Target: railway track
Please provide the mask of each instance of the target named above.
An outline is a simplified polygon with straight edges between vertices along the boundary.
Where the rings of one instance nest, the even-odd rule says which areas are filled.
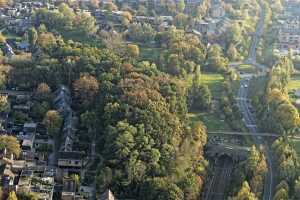
[[[220,157],[217,162],[217,166],[216,166],[213,174],[213,178],[211,180],[207,193],[205,197],[205,200],[223,200],[226,198],[225,195],[226,188],[230,182],[232,170],[233,170],[233,161],[228,157]]]

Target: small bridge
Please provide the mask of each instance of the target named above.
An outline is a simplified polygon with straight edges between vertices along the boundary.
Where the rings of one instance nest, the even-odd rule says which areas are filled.
[[[232,158],[234,162],[236,162],[247,159],[248,155],[250,151],[250,147],[241,146],[230,144],[222,143],[218,143],[220,144],[207,144],[205,148],[205,152],[207,156],[213,158],[217,158],[221,157],[225,155],[230,157]]]
[[[216,135],[220,136],[224,135],[241,136],[252,136],[269,137],[278,137],[282,136],[277,134],[271,133],[258,133],[242,132],[238,132],[222,131],[210,131],[209,130],[208,135]]]
[[[266,137],[270,137],[275,139],[279,137],[282,137],[283,135],[272,133],[257,133],[243,132],[239,132],[221,131],[209,131],[208,134],[208,136],[249,136]],[[298,134],[296,135],[288,136],[288,138],[300,140],[300,134]]]
[[[16,96],[21,95],[32,95],[32,93],[30,92],[24,91],[10,90],[0,90],[0,95]]]

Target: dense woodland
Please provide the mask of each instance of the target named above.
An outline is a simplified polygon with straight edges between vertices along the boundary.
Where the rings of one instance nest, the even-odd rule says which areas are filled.
[[[107,3],[104,8],[110,11],[121,9],[128,12],[122,19],[122,31],[110,31],[98,29],[94,18],[83,12],[74,12],[74,4],[60,3],[58,10],[53,11],[41,9],[34,13],[35,26],[21,36],[30,43],[30,53],[21,53],[9,59],[1,55],[0,76],[0,87],[17,88],[21,90],[33,91],[35,95],[33,108],[30,117],[43,122],[51,135],[58,137],[62,119],[54,108],[52,92],[61,85],[65,85],[71,89],[73,99],[72,106],[79,117],[80,129],[77,134],[78,138],[87,144],[96,139],[97,162],[96,175],[97,192],[101,192],[110,187],[117,197],[153,200],[190,200],[199,199],[203,188],[210,164],[204,156],[204,147],[207,142],[207,127],[202,121],[190,122],[187,116],[190,111],[209,113],[216,106],[210,88],[201,82],[202,73],[220,73],[224,79],[217,103],[219,109],[225,120],[233,130],[241,131],[245,129],[241,122],[241,116],[235,103],[235,85],[239,78],[234,70],[229,69],[229,62],[242,60],[247,56],[251,38],[248,33],[254,32],[259,13],[259,3],[263,4],[265,10],[270,10],[268,1],[226,1],[226,9],[231,19],[240,21],[232,24],[226,34],[213,44],[208,44],[206,38],[199,37],[187,31],[189,26],[196,19],[201,19],[206,16],[211,2],[206,0],[201,6],[192,9],[189,14],[184,13],[185,6],[183,1],[176,5],[164,0],[160,6],[153,9],[147,5],[139,5],[135,8],[125,8],[120,4]],[[300,181],[298,177],[298,158],[286,135],[293,133],[300,123],[298,111],[289,101],[285,88],[289,77],[293,71],[293,64],[288,58],[284,58],[273,67],[266,82],[266,94],[252,100],[257,109],[257,116],[266,121],[264,129],[277,132],[284,136],[275,141],[272,147],[275,159],[278,164],[279,178],[274,199],[298,199],[296,191],[300,191]],[[264,179],[267,172],[266,158],[260,150],[253,146],[247,160],[239,164],[234,173],[233,189],[230,193],[232,200],[257,199],[262,197]],[[162,15],[170,15],[174,17],[174,25],[165,31],[149,24],[131,23],[132,17],[136,13],[149,16]],[[141,53],[144,47],[152,47],[152,55],[159,48],[159,56],[146,57]],[[25,121],[26,116],[17,113],[13,113],[18,120]],[[89,151],[88,145],[80,144],[76,149]],[[97,2],[91,5],[96,8],[102,5]],[[6,41],[4,36],[0,34],[0,42]],[[8,138],[1,138],[0,143],[7,142]],[[260,55],[267,64],[266,56]],[[265,16],[270,21],[270,13]],[[8,150],[16,154],[13,148]]]

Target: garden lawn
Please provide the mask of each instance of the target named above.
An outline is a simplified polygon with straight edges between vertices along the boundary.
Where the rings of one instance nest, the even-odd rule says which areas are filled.
[[[201,76],[201,83],[208,86],[213,96],[213,98],[218,98],[222,89],[222,84],[224,80],[224,78],[221,74],[215,73],[202,73]]]
[[[291,140],[294,145],[294,147],[296,151],[299,158],[300,158],[300,139],[293,139]]]
[[[161,48],[149,47],[145,47],[139,46],[140,48],[140,56],[141,60],[148,60],[152,62],[156,62],[158,61],[162,50]]]
[[[206,126],[208,131],[229,131],[231,130],[227,123],[223,120],[219,118],[221,117],[215,113],[189,113],[188,116],[190,123],[195,123],[199,121],[202,121]]]
[[[254,66],[245,64],[240,65],[238,67],[238,71],[245,73],[255,73],[256,72],[256,68]]]
[[[300,75],[293,75],[290,80],[288,84],[288,90],[290,91],[300,89]]]

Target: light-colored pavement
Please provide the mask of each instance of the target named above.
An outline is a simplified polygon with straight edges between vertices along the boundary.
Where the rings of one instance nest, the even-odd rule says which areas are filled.
[[[246,126],[253,135],[253,140],[257,146],[263,148],[265,154],[268,166],[268,172],[265,178],[264,190],[262,200],[272,200],[273,192],[274,170],[272,159],[272,154],[269,148],[269,144],[262,137],[257,135],[258,131],[257,128],[257,124],[255,120],[255,116],[253,114],[250,110],[250,104],[248,100],[248,95],[249,77],[247,78],[242,78],[240,82],[240,87],[238,92],[238,96],[237,100],[238,106],[243,116],[243,119]],[[251,64],[256,67],[266,72],[267,67],[256,62],[256,51],[261,37],[264,31],[264,16],[265,14],[263,9],[261,8],[260,18],[257,25],[256,32],[253,37],[251,46],[249,52],[248,59],[243,63]]]
[[[257,135],[258,133],[257,127],[254,115],[252,113],[251,114],[249,101],[247,99],[249,80],[250,79],[242,79],[240,83],[240,90],[239,88],[237,103],[238,101],[238,106],[243,116],[243,122],[244,120],[246,126],[253,135],[252,136],[253,140],[257,146],[262,148],[264,151],[267,160],[268,168],[268,172],[265,180],[263,198],[263,200],[272,200],[273,188],[273,170],[272,155],[270,149],[269,151],[268,143],[261,136]]]

